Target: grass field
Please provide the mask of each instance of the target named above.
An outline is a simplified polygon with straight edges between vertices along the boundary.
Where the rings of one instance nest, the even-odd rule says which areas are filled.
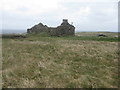
[[[76,36],[68,37],[53,37],[42,35],[27,35],[27,38],[13,39],[3,39],[2,42],[2,54],[3,58],[2,62],[3,84],[2,82],[3,87],[10,88],[117,88],[118,84],[118,53],[119,55],[118,46],[118,38],[115,38],[116,35],[117,37],[117,33],[112,33],[108,32],[104,33],[109,37],[98,37],[95,35],[99,32],[94,33],[90,33],[82,32],[80,33],[76,33]]]

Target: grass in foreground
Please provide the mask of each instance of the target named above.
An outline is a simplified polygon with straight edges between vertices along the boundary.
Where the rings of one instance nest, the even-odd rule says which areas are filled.
[[[37,36],[31,35],[33,36],[28,36],[27,38],[21,39],[3,39],[3,44],[2,42],[3,48],[3,87],[22,88],[61,88],[59,87],[66,88],[117,88],[118,72],[117,74],[118,68],[118,53],[117,42],[113,41],[111,43],[108,39],[107,42],[104,40],[100,42],[95,40],[88,40],[78,39],[78,37],[59,37]]]

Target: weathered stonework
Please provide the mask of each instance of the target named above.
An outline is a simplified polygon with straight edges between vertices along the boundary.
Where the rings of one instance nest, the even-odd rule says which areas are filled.
[[[36,25],[33,27],[29,29],[27,29],[27,33],[38,33],[45,32],[52,36],[60,36],[73,35],[75,34],[75,27],[73,25],[69,24],[67,19],[63,19],[63,21],[61,25],[56,27],[49,27],[45,25],[44,25],[41,23],[40,23],[37,25]]]

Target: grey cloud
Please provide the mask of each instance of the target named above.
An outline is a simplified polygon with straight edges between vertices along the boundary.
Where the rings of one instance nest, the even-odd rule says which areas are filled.
[[[24,13],[27,12],[27,8],[19,8],[19,10],[24,12],[22,15],[18,14],[13,14],[9,12],[4,12],[3,14],[4,18],[3,19],[3,23],[4,29],[10,29],[8,28],[17,29],[26,29],[31,26],[40,22],[41,22],[48,25],[49,26],[56,26],[60,24],[62,19],[68,17],[69,21],[73,21],[77,31],[87,31],[104,30],[117,31],[117,18],[118,20],[117,13],[117,3],[84,3],[70,3],[66,2],[68,3],[59,3],[58,7],[59,8],[50,12],[47,12],[45,13],[32,16],[33,15],[24,15]],[[88,16],[84,15],[81,16],[83,17],[77,17],[71,16],[75,14],[74,13],[78,12],[79,9],[85,7],[90,7],[90,14]],[[65,11],[64,9],[65,7]],[[108,11],[109,10],[111,11]]]

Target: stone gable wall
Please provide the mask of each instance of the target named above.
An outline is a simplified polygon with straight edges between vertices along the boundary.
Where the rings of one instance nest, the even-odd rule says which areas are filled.
[[[52,36],[61,36],[70,35],[74,35],[75,33],[75,27],[74,26],[69,24],[66,19],[63,19],[63,21],[61,25],[57,27],[49,27],[45,25],[44,25],[41,23],[40,23],[37,25],[36,25],[29,29],[27,29],[27,32],[28,34],[33,33],[38,33],[45,32]]]

